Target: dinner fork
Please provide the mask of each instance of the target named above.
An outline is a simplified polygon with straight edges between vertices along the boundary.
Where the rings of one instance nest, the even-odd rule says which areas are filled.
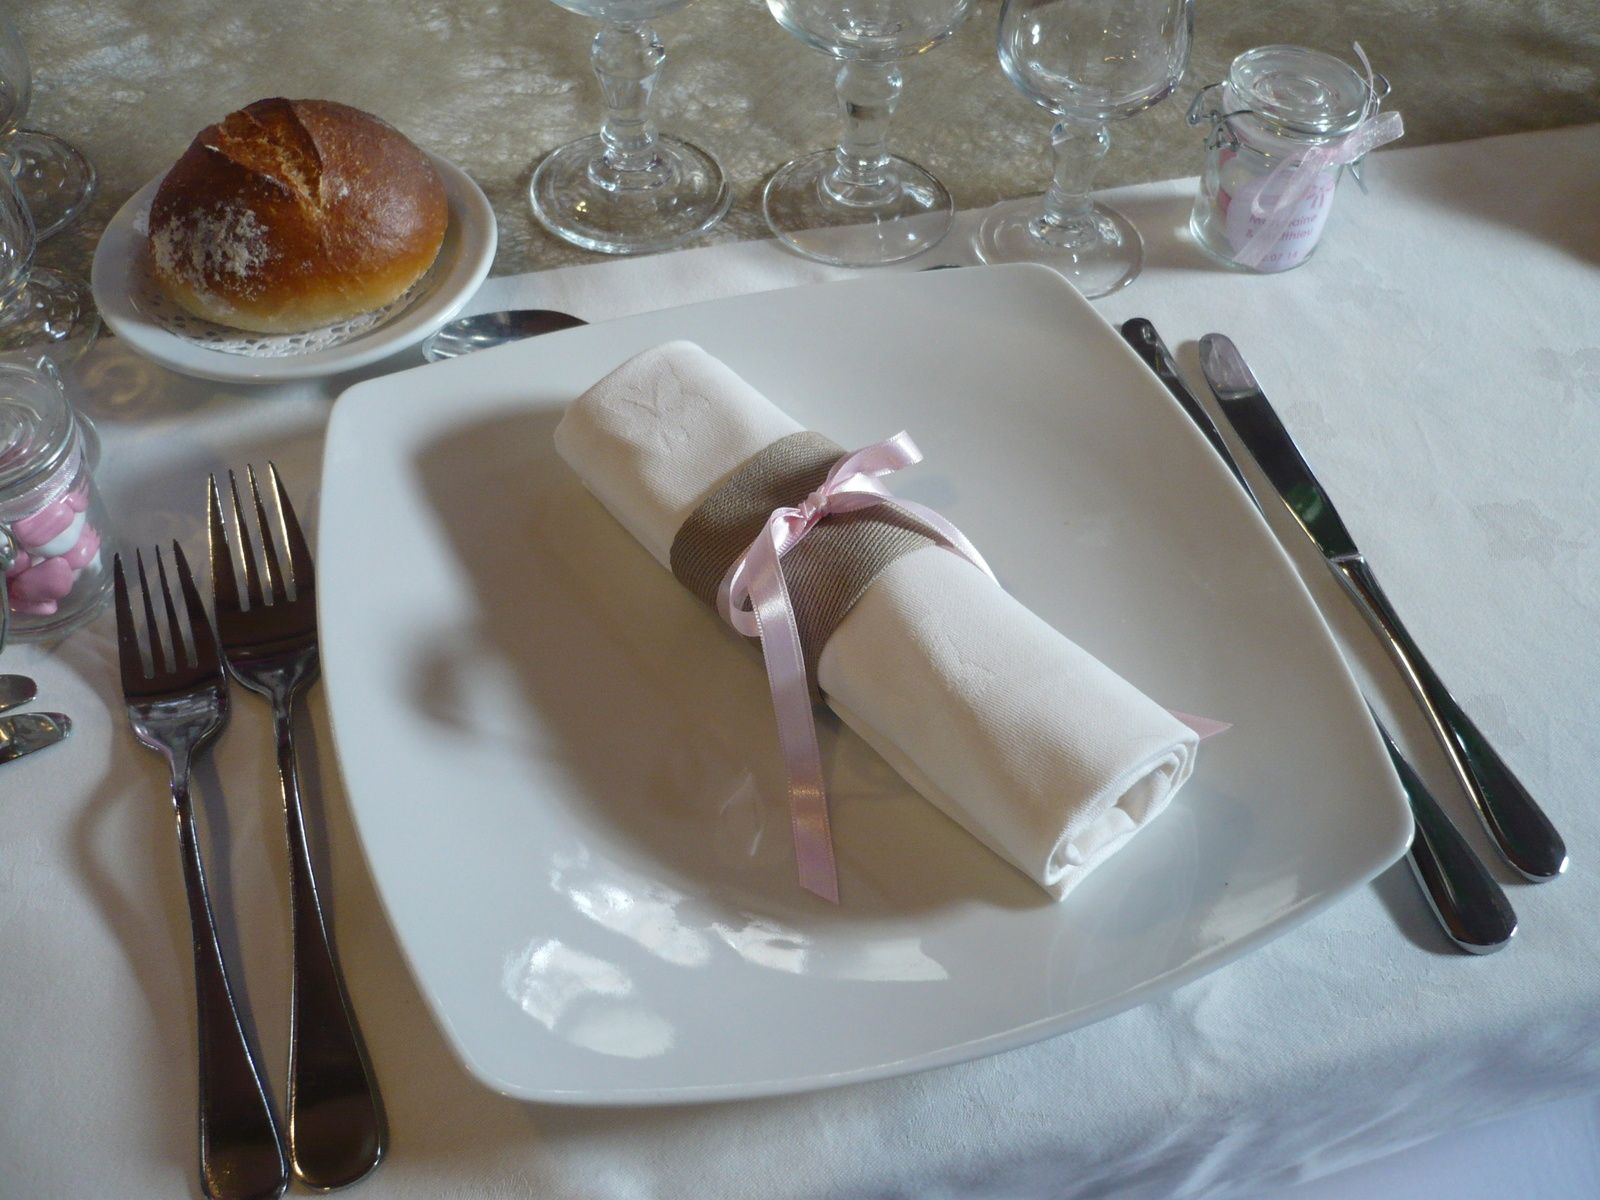
[[[288,1107],[288,1141],[294,1173],[313,1188],[330,1189],[354,1183],[377,1166],[385,1147],[384,1121],[375,1080],[355,1020],[319,896],[308,843],[292,725],[293,705],[319,675],[313,566],[308,546],[274,465],[267,466],[288,570],[282,569],[253,467],[246,467],[256,526],[261,545],[261,569],[234,475],[229,471],[231,506],[247,603],[242,602],[216,476],[210,476],[207,499],[210,561],[218,633],[228,667],[241,684],[267,698],[272,706],[289,850],[293,958]]]
[[[288,1184],[288,1168],[277,1123],[263,1085],[262,1074],[244,1034],[215,930],[189,792],[191,759],[217,736],[228,716],[228,691],[214,636],[181,547],[173,543],[173,556],[189,626],[191,648],[187,653],[161,550],[156,550],[156,572],[166,619],[165,651],[141,553],[135,554],[151,666],[146,670],[121,555],[114,557],[114,585],[121,678],[132,729],[140,742],[163,755],[168,762],[191,925],[197,994],[200,1174],[205,1194],[215,1200],[258,1200],[280,1196]]]

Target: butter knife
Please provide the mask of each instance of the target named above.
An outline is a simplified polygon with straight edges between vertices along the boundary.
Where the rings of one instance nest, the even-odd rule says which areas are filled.
[[[64,713],[26,713],[0,717],[0,765],[61,742],[70,732],[71,723]]]
[[[1454,944],[1468,953],[1485,954],[1502,948],[1517,931],[1517,916],[1503,891],[1442,810],[1374,712],[1372,717],[1398,774],[1413,814],[1415,832],[1407,853],[1408,865],[1442,929]],[[1211,417],[1180,375],[1173,357],[1150,320],[1135,317],[1119,327],[1124,338],[1164,384],[1193,421],[1258,509],[1261,502],[1249,485]]]
[[[1201,366],[1225,416],[1310,539],[1322,553],[1331,571],[1380,637],[1419,702],[1477,814],[1507,861],[1529,880],[1546,881],[1565,871],[1568,859],[1564,842],[1545,814],[1448,691],[1411,638],[1378,584],[1376,577],[1230,338],[1210,333],[1200,341]]]

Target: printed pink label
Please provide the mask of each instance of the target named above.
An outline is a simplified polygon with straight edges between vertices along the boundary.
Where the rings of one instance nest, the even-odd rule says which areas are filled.
[[[1296,206],[1276,243],[1261,260],[1256,269],[1265,272],[1286,270],[1304,261],[1318,241],[1328,216],[1336,183],[1336,171],[1322,171]],[[1238,186],[1231,195],[1225,190],[1218,190],[1218,208],[1224,215],[1224,236],[1235,253],[1241,250],[1249,237],[1266,223],[1265,214],[1272,212],[1279,202],[1282,187],[1277,186],[1263,196],[1261,189],[1266,180],[1250,180]]]

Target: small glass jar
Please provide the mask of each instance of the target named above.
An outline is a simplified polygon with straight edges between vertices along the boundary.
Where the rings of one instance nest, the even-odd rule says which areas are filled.
[[[5,599],[9,612],[9,635],[22,641],[58,635],[92,618],[110,593],[111,579],[107,515],[92,477],[84,429],[72,410],[54,364],[45,357],[0,356],[0,534],[0,559],[10,558],[4,565]]]
[[[1315,249],[1325,225],[1340,174],[1351,158],[1341,152],[1347,139],[1371,118],[1388,87],[1386,80],[1373,87],[1342,59],[1297,46],[1276,45],[1252,49],[1233,59],[1227,80],[1201,89],[1189,110],[1190,125],[1209,121],[1205,164],[1190,221],[1191,233],[1208,253],[1225,263],[1262,272],[1283,271],[1302,264]]]

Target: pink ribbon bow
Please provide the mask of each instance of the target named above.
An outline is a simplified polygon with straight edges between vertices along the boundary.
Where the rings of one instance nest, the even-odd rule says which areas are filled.
[[[958,529],[929,508],[891,495],[878,478],[921,461],[921,453],[904,430],[893,437],[840,457],[819,488],[795,506],[775,508],[750,546],[732,564],[718,589],[717,610],[739,633],[760,639],[787,774],[789,807],[799,880],[804,889],[837,904],[838,888],[824,780],[802,644],[782,566],[782,556],[800,542],[822,519],[887,503],[920,521],[929,535],[994,578],[985,560]]]

